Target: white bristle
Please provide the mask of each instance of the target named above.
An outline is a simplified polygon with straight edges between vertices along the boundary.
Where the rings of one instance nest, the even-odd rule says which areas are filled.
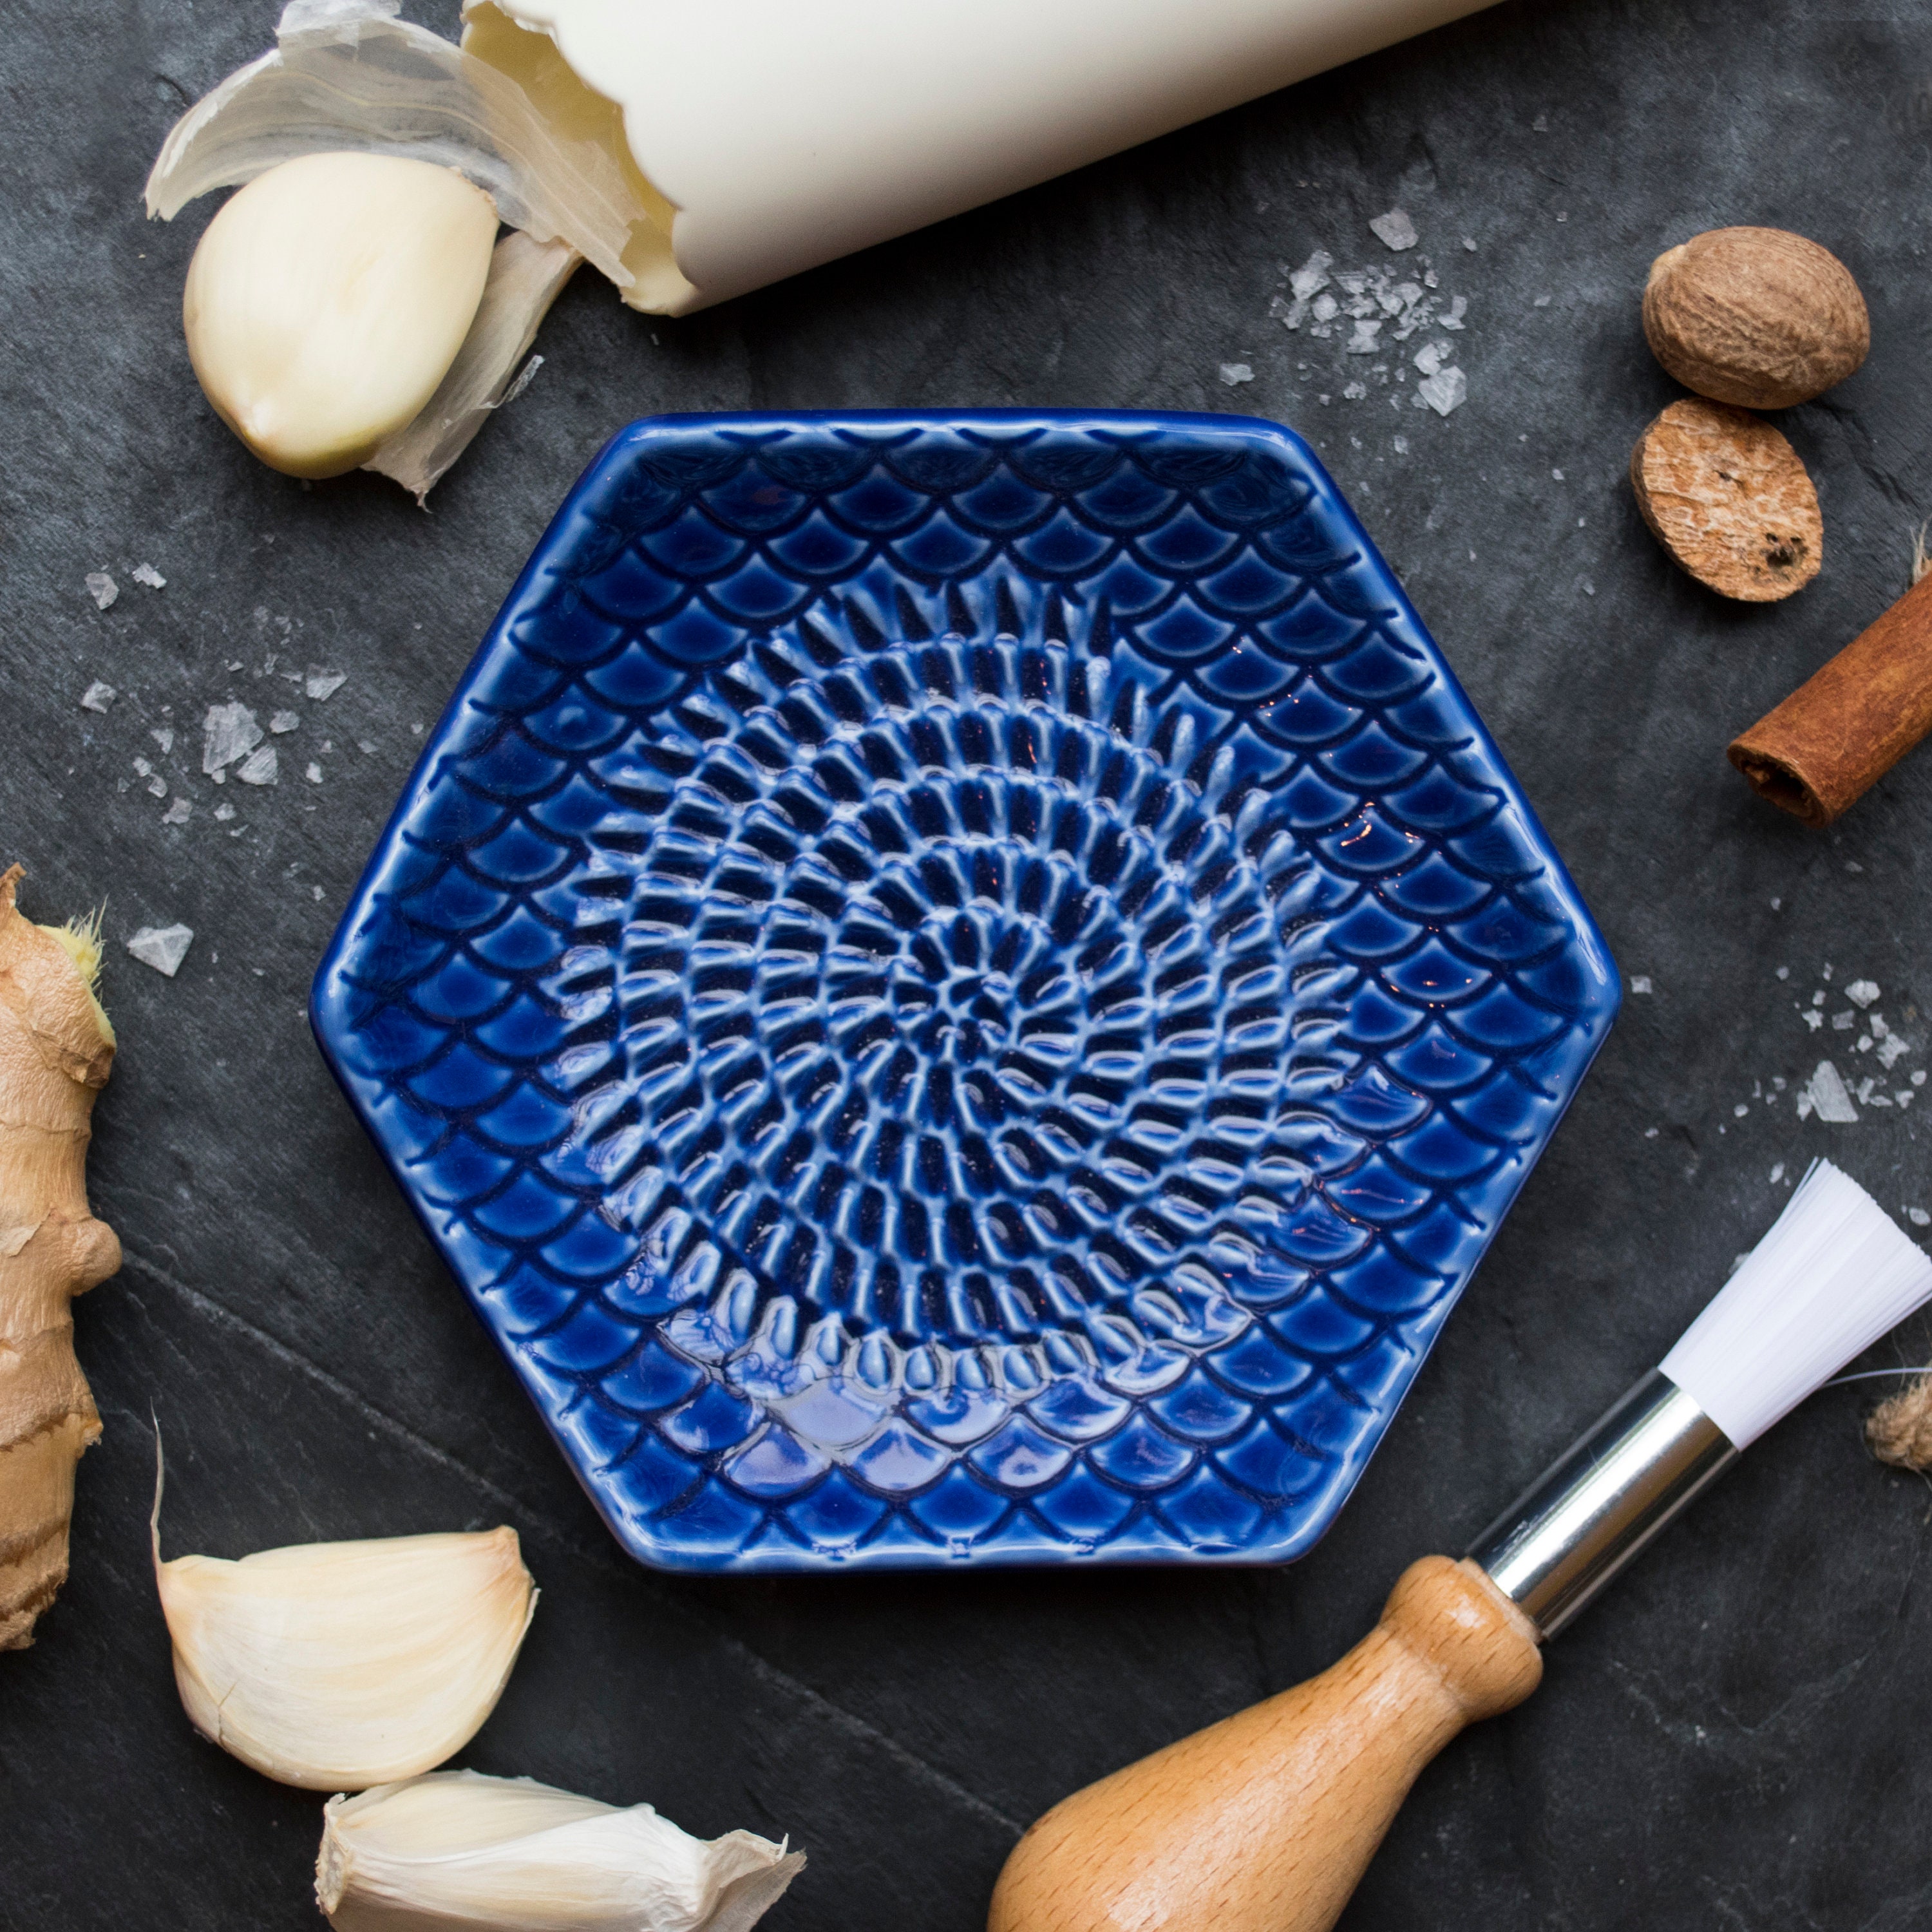
[[[1738,1448],[1745,1448],[1840,1368],[1932,1297],[1932,1262],[1849,1175],[1822,1159],[1813,1165],[1777,1221],[1662,1361],[1661,1372],[1696,1402]]]

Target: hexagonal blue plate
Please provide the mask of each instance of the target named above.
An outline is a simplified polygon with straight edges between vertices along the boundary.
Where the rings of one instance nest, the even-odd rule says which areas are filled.
[[[426,750],[317,977],[313,1018],[335,1073],[616,1534],[641,1559],[682,1569],[1291,1558],[1310,1547],[1339,1509],[1608,1028],[1618,983],[1603,940],[1436,646],[1312,452],[1282,428],[1240,418],[1042,412],[658,418],[621,433],[577,486],[525,571]]]

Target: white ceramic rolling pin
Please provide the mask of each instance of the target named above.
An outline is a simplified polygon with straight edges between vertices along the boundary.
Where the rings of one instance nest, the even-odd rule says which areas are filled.
[[[398,0],[291,0],[272,52],[230,77],[186,114],[166,142],[146,188],[149,213],[170,217],[200,194],[249,182],[296,158],[350,152],[458,170],[491,196],[502,218],[524,236],[518,289],[483,296],[477,327],[497,308],[535,323],[578,255],[608,276],[634,308],[680,315],[1008,194],[1478,10],[1490,0],[466,0],[463,49],[394,18]],[[326,232],[324,212],[295,201],[249,231]],[[526,345],[498,315],[490,374]],[[400,221],[410,199],[404,176],[380,196],[385,222]],[[329,273],[326,248],[293,250],[303,275]],[[196,356],[211,398],[248,440],[239,404],[227,406]],[[260,255],[205,287],[245,289]],[[305,287],[293,310],[312,317],[327,292]],[[327,193],[326,172],[310,170],[304,194]]]

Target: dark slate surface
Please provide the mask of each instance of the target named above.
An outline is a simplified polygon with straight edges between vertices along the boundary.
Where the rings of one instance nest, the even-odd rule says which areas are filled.
[[[544,370],[422,513],[373,478],[305,489],[256,466],[202,404],[176,321],[183,271],[206,209],[149,227],[136,198],[148,158],[179,108],[267,42],[269,9],[61,4],[6,11],[0,624],[8,684],[0,829],[44,919],[107,899],[106,998],[124,1046],[100,1113],[92,1183],[128,1262],[77,1314],[107,1436],[82,1467],[73,1578],[31,1652],[0,1658],[0,1924],[304,1928],[318,1803],[259,1779],[193,1736],[176,1706],[144,1544],[155,1410],[171,1452],[167,1547],[235,1556],[272,1543],[512,1522],[545,1592],[523,1663],[466,1762],[659,1806],[692,1829],[790,1832],[813,1858],[772,1928],[968,1930],[1019,1827],[1076,1784],[1325,1664],[1358,1634],[1408,1558],[1460,1542],[1666,1345],[1784,1196],[1769,1175],[1828,1149],[1894,1208],[1931,1204],[1915,1111],[1829,1129],[1752,1096],[1834,1054],[1863,1072],[1852,1035],[1807,1032],[1792,1010],[1822,980],[1871,977],[1920,1066],[1932,1007],[1922,853],[1932,754],[1907,763],[1832,835],[1810,834],[1748,796],[1721,746],[1904,588],[1912,528],[1932,508],[1923,320],[1932,68],[1916,9],[1852,22],[1782,0],[1514,4],[1004,205],[682,324],[650,324],[584,277],[546,327]],[[1293,1570],[692,1582],[649,1576],[620,1558],[388,1184],[314,1053],[302,1010],[309,975],[428,724],[569,480],[616,425],[651,410],[874,404],[1228,406],[1280,416],[1313,436],[1438,633],[1645,997],[1637,995],[1336,1532]],[[1458,1744],[1424,1779],[1346,1922],[1352,1932],[1474,1920],[1497,1928],[1796,1926],[1898,1932],[1932,1916],[1924,1738],[1932,1712],[1926,1489],[1865,1459],[1857,1431],[1870,1387],[1828,1391],[1783,1427],[1558,1647],[1531,1703]],[[1876,346],[1863,372],[1785,424],[1817,479],[1829,532],[1822,578],[1788,607],[1724,608],[1673,571],[1641,529],[1623,475],[1631,440],[1673,391],[1642,344],[1636,297],[1651,256],[1699,228],[1736,220],[1794,226],[1840,252],[1868,292]],[[1326,247],[1342,267],[1390,261],[1366,222],[1399,202],[1467,315],[1468,403],[1450,418],[1341,394],[1346,358],[1268,319],[1282,269]],[[198,774],[198,720],[227,697],[300,710],[275,790],[217,793]],[[120,950],[136,926],[182,919],[198,937],[172,982]],[[141,754],[196,808],[176,828],[134,775]],[[324,705],[260,667],[347,671]],[[1919,1323],[1874,1360],[1922,1360],[1932,1339]],[[81,578],[106,564],[122,590],[98,614]],[[77,707],[96,676],[123,694],[104,717]]]

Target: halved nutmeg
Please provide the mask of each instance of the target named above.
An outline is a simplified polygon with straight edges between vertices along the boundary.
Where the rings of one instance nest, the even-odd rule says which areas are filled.
[[[1698,398],[1670,404],[1646,429],[1632,452],[1630,478],[1643,519],[1675,562],[1698,580],[1727,598],[1749,602],[1778,602],[1802,588],[1816,575],[1822,563],[1822,524],[1816,494],[1804,464],[1787,440],[1772,426],[1746,411]]]

